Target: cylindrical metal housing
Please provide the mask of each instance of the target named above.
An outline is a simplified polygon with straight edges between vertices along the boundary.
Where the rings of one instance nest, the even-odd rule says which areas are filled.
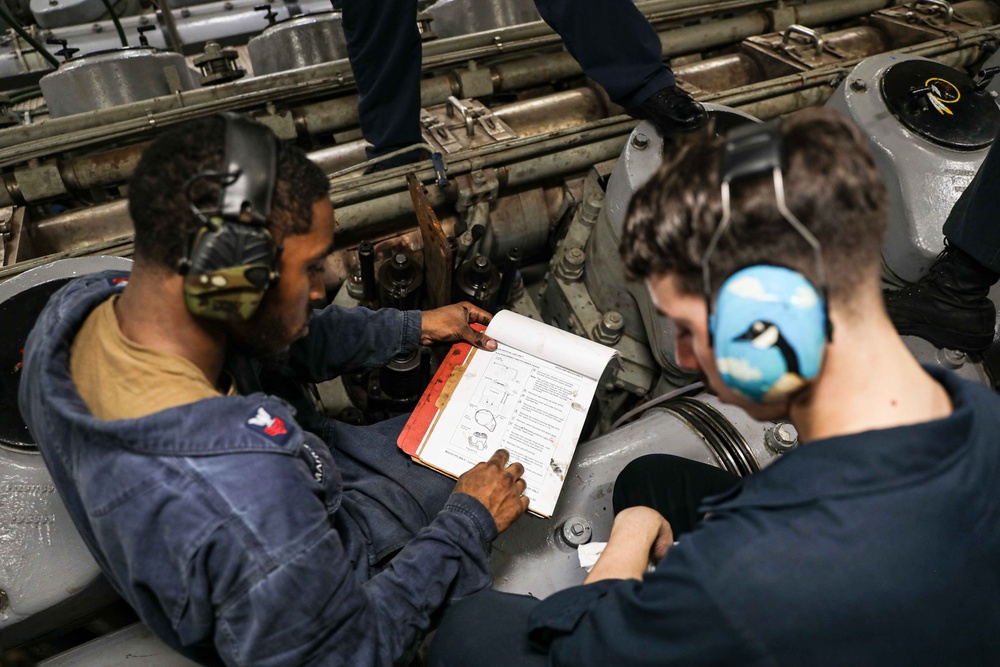
[[[425,10],[433,19],[432,27],[437,37],[444,38],[473,33],[542,20],[532,0],[504,0],[504,2],[483,2],[479,0],[439,0]]]
[[[454,282],[454,300],[467,300],[479,307],[492,312],[500,285],[500,273],[492,262],[486,257],[482,255],[478,255],[460,266],[456,272]]]
[[[287,71],[340,59],[347,56],[346,43],[343,31],[341,12],[327,12],[300,16],[277,23],[269,27],[260,35],[249,40],[247,47],[254,75],[261,75]]]
[[[181,54],[159,51],[151,47],[132,47],[89,54],[62,64],[58,70],[41,78],[40,85],[51,117],[55,118],[93,111],[172,94],[180,90],[189,90],[197,87],[192,73]]]

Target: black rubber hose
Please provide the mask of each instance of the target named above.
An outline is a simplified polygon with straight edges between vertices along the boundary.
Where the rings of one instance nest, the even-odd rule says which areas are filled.
[[[24,30],[7,11],[3,4],[0,2],[0,18],[5,22],[23,39],[52,65],[57,70],[59,66],[58,60]]]
[[[128,42],[124,30],[120,21],[109,0],[101,0],[105,7],[115,27],[123,47],[128,47]]]

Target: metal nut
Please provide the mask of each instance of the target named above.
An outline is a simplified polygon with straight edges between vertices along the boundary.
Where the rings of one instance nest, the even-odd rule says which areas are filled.
[[[573,247],[565,251],[556,269],[558,276],[568,281],[576,281],[582,278],[584,271],[586,256],[582,248],[578,247]]]
[[[622,315],[618,311],[610,310],[604,313],[601,320],[595,327],[593,332],[595,341],[605,345],[613,345],[621,339],[624,322]]]
[[[849,85],[852,90],[856,92],[866,92],[868,87],[866,82],[862,79],[852,79]]]
[[[561,533],[566,542],[573,546],[579,546],[588,543],[592,536],[592,526],[589,520],[581,516],[573,516],[566,520],[562,526]]]
[[[645,150],[650,144],[647,134],[637,132],[632,135],[631,142],[631,146],[637,150]]]
[[[950,349],[939,349],[936,356],[941,365],[951,370],[955,370],[964,366],[967,361],[967,355],[961,351]]]

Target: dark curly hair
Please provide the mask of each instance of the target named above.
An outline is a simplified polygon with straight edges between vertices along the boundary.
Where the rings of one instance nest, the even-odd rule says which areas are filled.
[[[887,222],[887,192],[865,140],[850,122],[832,110],[814,107],[790,116],[782,126],[787,161],[783,179],[788,207],[821,243],[830,300],[843,303],[859,284],[877,274]],[[675,276],[678,288],[689,294],[703,293],[702,256],[722,216],[720,192],[719,159],[723,140],[708,130],[682,143],[630,202],[620,249],[631,279],[641,279],[669,274]],[[770,174],[734,183],[732,190],[732,221],[710,261],[713,294],[729,274],[752,264],[779,264],[797,270],[816,284],[815,264],[810,246],[777,212],[772,179]]]
[[[172,269],[176,268],[200,222],[191,210],[186,185],[191,177],[201,171],[222,169],[225,149],[225,120],[220,116],[209,116],[176,126],[158,137],[146,148],[129,182],[129,210],[135,229],[135,258]],[[313,204],[328,193],[329,182],[325,174],[296,147],[279,142],[277,173],[270,228],[271,234],[290,235],[307,233],[311,229]],[[218,184],[203,178],[192,188],[191,196],[200,207],[213,205],[218,196]]]

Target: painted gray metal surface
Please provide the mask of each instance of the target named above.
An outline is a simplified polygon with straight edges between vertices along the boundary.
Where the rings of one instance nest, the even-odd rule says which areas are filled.
[[[613,521],[612,495],[615,478],[630,461],[647,454],[667,453],[719,467],[721,462],[707,445],[703,436],[688,422],[668,410],[653,408],[635,422],[579,445],[566,477],[565,484],[551,520],[525,515],[495,541],[491,560],[494,570],[493,589],[543,598],[564,588],[582,583],[587,573],[580,567],[577,549],[563,537],[562,530],[567,518],[580,517],[591,526],[591,542],[607,542]],[[753,449],[761,467],[765,467],[779,456],[765,447],[765,434],[773,424],[753,421],[738,409],[722,405],[713,397],[703,394],[698,400],[725,416]]]
[[[160,640],[143,624],[134,624],[100,637],[80,646],[39,663],[39,667],[196,667],[196,663],[175,652]]]
[[[653,124],[647,120],[636,125],[608,181],[604,207],[598,219],[587,250],[585,281],[593,300],[600,310],[618,310],[624,316],[626,333],[635,338],[648,340],[654,357],[662,368],[673,369],[674,334],[672,324],[656,312],[642,283],[626,283],[621,278],[624,274],[624,267],[618,251],[628,204],[634,194],[655,172],[663,161],[663,138]],[[760,122],[752,116],[731,108],[715,104],[705,104],[706,108],[715,120],[720,131],[741,122]],[[685,381],[679,377],[678,386]]]
[[[56,28],[96,20],[106,13],[103,3],[99,0],[31,0],[29,6],[32,14],[40,27],[45,28]]]
[[[251,39],[247,46],[254,74],[259,75],[283,72],[347,57],[346,44],[342,26],[341,12],[326,12],[298,17],[272,25],[261,34]]]
[[[973,151],[957,151],[934,144],[906,128],[889,111],[881,94],[881,80],[888,68],[900,62],[926,59],[902,54],[883,54],[862,61],[840,85],[826,105],[843,113],[857,124],[868,139],[889,192],[889,226],[883,249],[883,263],[893,280],[911,282],[920,278],[943,248],[942,226],[954,204],[975,175],[988,149]]]
[[[149,48],[137,47],[87,55],[61,65],[57,71],[42,77],[40,84],[51,117],[55,118],[108,108],[174,93],[178,90],[189,90],[197,87],[194,75],[181,55]]]
[[[6,592],[6,606],[0,606],[0,635],[4,628],[24,622],[20,627],[20,636],[38,634],[94,610],[78,609],[63,610],[72,618],[42,618],[36,631],[31,627],[33,615],[51,610],[91,585],[101,573],[71,521],[40,455],[36,451],[18,450],[0,445],[0,589]],[[30,271],[0,283],[0,303],[27,289],[53,281],[79,276],[107,269],[130,270],[131,260],[115,257],[87,257],[59,261]]]

